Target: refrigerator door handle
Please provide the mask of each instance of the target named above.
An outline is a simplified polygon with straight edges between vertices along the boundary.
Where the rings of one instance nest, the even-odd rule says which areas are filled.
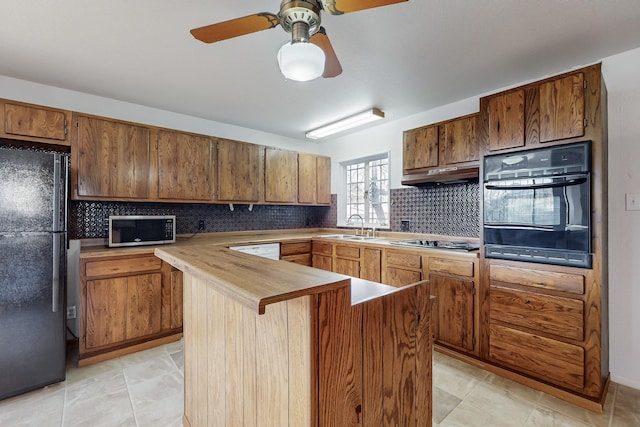
[[[52,293],[52,312],[58,312],[59,306],[60,273],[60,258],[61,254],[60,247],[61,237],[61,233],[52,233],[53,241],[53,262]]]

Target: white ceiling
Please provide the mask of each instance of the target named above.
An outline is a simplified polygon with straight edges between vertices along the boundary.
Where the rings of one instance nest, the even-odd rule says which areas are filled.
[[[304,138],[305,131],[375,106],[385,111],[388,119],[399,119],[444,104],[597,61],[604,57],[640,46],[640,0],[417,0],[338,16],[322,13],[323,24],[345,71],[334,79],[320,79],[305,83],[286,81],[279,72],[275,54],[289,36],[280,27],[209,45],[196,40],[188,29],[260,12],[278,12],[280,0],[92,0],[4,0],[0,10],[0,75],[41,83],[295,138]]]

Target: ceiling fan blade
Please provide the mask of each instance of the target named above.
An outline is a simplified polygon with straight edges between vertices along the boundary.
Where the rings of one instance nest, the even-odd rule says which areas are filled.
[[[323,78],[330,78],[338,76],[342,73],[342,68],[333,48],[324,28],[325,27],[322,27],[311,37],[310,41],[321,48],[325,55],[325,66],[323,74]]]
[[[337,15],[372,8],[403,2],[409,0],[322,0],[324,10],[325,10],[332,14]]]
[[[190,30],[191,34],[197,39],[206,43],[212,43],[231,38],[264,30],[270,29],[276,27],[279,23],[278,17],[274,14],[263,12],[210,25]]]

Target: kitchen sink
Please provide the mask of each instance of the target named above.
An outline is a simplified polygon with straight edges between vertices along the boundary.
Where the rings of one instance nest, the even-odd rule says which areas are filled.
[[[376,237],[358,235],[348,234],[336,234],[332,235],[321,235],[317,237],[342,240],[359,241],[380,240],[380,238]]]

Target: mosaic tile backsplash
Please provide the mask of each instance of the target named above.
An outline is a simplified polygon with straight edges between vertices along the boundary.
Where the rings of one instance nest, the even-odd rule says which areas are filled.
[[[329,207],[256,205],[249,211],[249,205],[234,205],[234,212],[227,205],[207,204],[154,203],[72,201],[70,207],[69,236],[74,239],[107,237],[107,220],[109,215],[176,215],[177,234],[196,233],[200,219],[205,221],[206,232],[304,228],[335,228],[337,223],[337,196],[333,193]],[[400,231],[457,236],[478,237],[480,228],[479,213],[479,187],[477,182],[411,188],[391,189],[391,202],[390,223],[391,231]]]
[[[479,237],[480,229],[479,202],[479,185],[477,181],[463,183],[435,185],[423,187],[415,187],[396,189],[391,190],[390,225],[392,231],[405,231],[417,233],[436,234],[454,236]]]

